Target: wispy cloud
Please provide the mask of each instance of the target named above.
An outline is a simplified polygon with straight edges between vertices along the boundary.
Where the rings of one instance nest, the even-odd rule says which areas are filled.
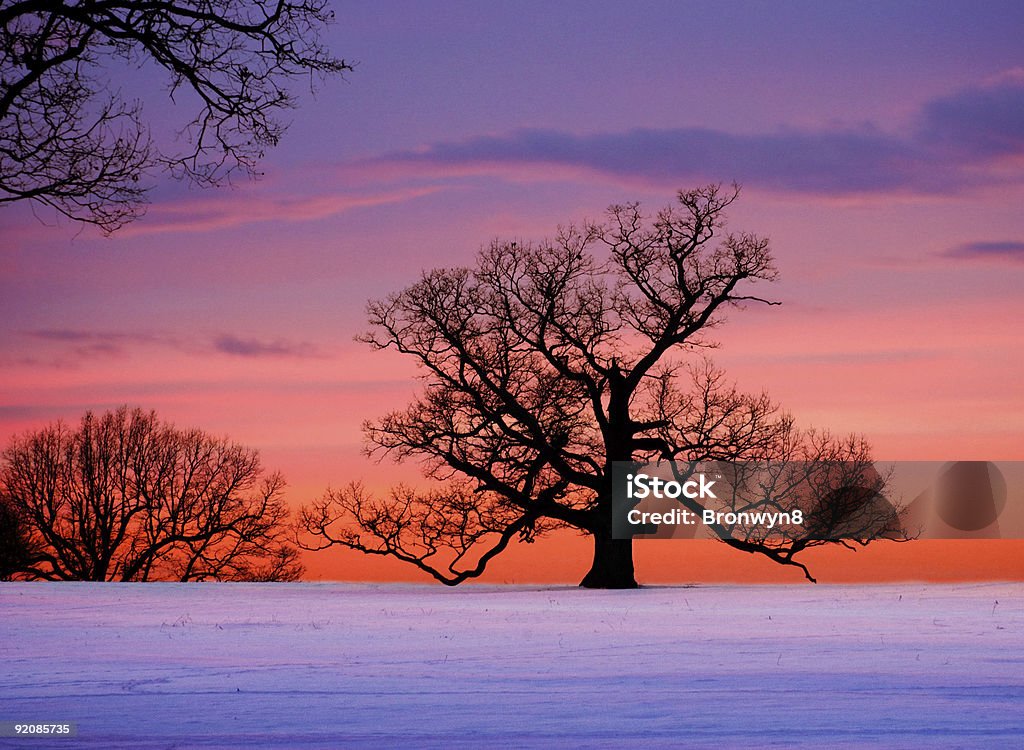
[[[940,254],[944,257],[971,260],[986,260],[1003,261],[1024,264],[1024,242],[1018,241],[993,241],[989,242],[975,242],[960,244]]]
[[[311,195],[308,190],[277,195],[265,190],[257,194],[246,187],[207,194],[200,198],[192,197],[158,203],[150,207],[144,219],[131,224],[120,232],[120,236],[133,236],[171,232],[198,232],[223,229],[250,223],[271,221],[298,222],[327,218],[350,210],[407,201],[435,192],[440,188],[428,186],[357,194],[331,192]]]
[[[213,343],[215,350],[221,353],[242,357],[257,358],[267,357],[276,358],[302,358],[323,356],[311,344],[303,342],[293,342],[282,340],[265,341],[257,339],[247,339],[225,334],[217,337]]]
[[[814,194],[839,195],[891,192],[953,193],[973,185],[1024,181],[1024,172],[1017,166],[1008,171],[998,168],[1002,162],[1024,158],[1024,73],[1013,71],[999,79],[927,102],[903,133],[887,133],[870,124],[854,128],[786,129],[768,133],[741,134],[705,128],[636,129],[615,133],[577,134],[553,130],[523,129],[507,133],[432,144],[416,150],[401,151],[362,163],[364,170],[392,177],[404,170],[419,177],[432,170],[437,177],[462,172],[487,172],[535,166],[566,170],[585,170],[619,178],[676,184],[682,181],[736,179],[753,187]]]
[[[161,332],[92,331],[77,329],[37,329],[23,332],[23,336],[38,344],[25,346],[26,356],[21,361],[28,364],[48,364],[55,367],[70,367],[88,360],[124,357],[143,348],[156,347],[193,355],[207,355],[212,354],[251,358],[316,358],[325,356],[313,343],[281,339],[263,339],[255,337],[242,337],[228,333],[202,335],[192,338]],[[46,348],[39,352],[40,345]]]
[[[72,354],[77,358],[123,356],[128,348],[140,345],[158,345],[179,348],[181,343],[175,338],[164,334],[127,332],[93,331],[74,329],[37,329],[24,332],[24,336],[37,341],[50,342],[64,348],[66,353]]]

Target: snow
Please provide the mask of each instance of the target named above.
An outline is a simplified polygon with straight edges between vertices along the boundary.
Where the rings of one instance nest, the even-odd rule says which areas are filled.
[[[0,721],[77,722],[78,736],[68,740],[0,740],[0,747],[153,748],[573,746],[618,747],[630,742],[648,747],[1024,747],[1024,584],[834,586],[827,585],[655,587],[632,591],[588,591],[570,587],[467,586],[452,590],[430,585],[306,584],[74,584],[0,583]]]

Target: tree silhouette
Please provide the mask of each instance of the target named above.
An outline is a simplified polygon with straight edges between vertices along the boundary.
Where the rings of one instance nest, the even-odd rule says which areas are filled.
[[[60,423],[16,439],[2,454],[0,469],[0,496],[21,521],[27,533],[30,553],[18,564],[17,576],[53,580],[252,580],[296,580],[302,573],[297,550],[289,544],[288,510],[282,496],[284,482],[279,474],[264,475],[257,452],[195,430],[183,431],[160,422],[154,413],[124,408],[98,416],[87,412],[76,431]]]
[[[739,192],[713,185],[678,193],[676,204],[647,217],[636,203],[610,207],[606,223],[563,228],[554,240],[537,243],[494,242],[480,253],[475,268],[433,269],[406,290],[369,305],[372,332],[363,339],[376,349],[392,349],[414,358],[422,370],[423,392],[407,407],[366,425],[369,453],[422,461],[426,476],[439,481],[439,488],[423,493],[401,486],[384,499],[373,498],[359,483],[331,492],[302,510],[299,523],[313,539],[303,543],[311,550],[337,545],[408,561],[448,585],[476,576],[515,538],[529,541],[551,529],[569,527],[594,537],[594,558],[583,587],[635,587],[631,539],[613,535],[612,469],[615,462],[667,460],[692,467],[699,462],[799,461],[810,468],[801,483],[820,477],[824,463],[849,462],[862,468],[869,451],[863,441],[800,432],[767,396],[742,394],[702,354],[715,344],[707,335],[723,321],[726,310],[749,304],[774,304],[753,291],[756,285],[777,278],[767,238],[725,231],[726,211]],[[818,505],[812,535],[760,537],[755,530],[714,524],[711,531],[733,547],[809,571],[794,556],[809,546],[838,540],[830,531],[850,517],[828,520],[829,507]],[[873,517],[845,536],[862,544],[887,534],[891,524]]]
[[[30,564],[35,553],[30,534],[24,520],[4,495],[0,494],[0,581],[9,581],[20,571]]]
[[[284,129],[278,113],[294,104],[286,86],[291,80],[314,74],[341,74],[352,66],[330,55],[319,41],[320,30],[334,18],[326,0],[221,0],[65,2],[46,0],[11,0],[0,3],[0,203],[28,200],[43,204],[74,220],[94,224],[110,233],[139,215],[145,196],[144,176],[160,167],[203,184],[218,184],[236,170],[252,171],[267,147],[276,145]],[[153,63],[167,73],[171,100],[181,101],[194,112],[182,131],[186,147],[167,152],[154,143],[138,102],[125,100],[108,79],[112,63],[137,67]]]

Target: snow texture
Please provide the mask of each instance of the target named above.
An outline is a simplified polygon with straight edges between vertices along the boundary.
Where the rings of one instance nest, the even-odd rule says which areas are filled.
[[[568,588],[335,584],[51,584],[0,584],[0,721],[78,722],[77,738],[0,740],[0,747],[58,748],[262,748],[559,746],[564,747],[795,747],[1024,748],[1024,584],[947,585],[650,587],[635,591],[591,591]]]

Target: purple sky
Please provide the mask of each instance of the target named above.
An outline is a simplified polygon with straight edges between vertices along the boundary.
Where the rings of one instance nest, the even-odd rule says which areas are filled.
[[[465,3],[339,5],[330,40],[334,52],[358,63],[355,72],[304,97],[282,145],[266,158],[263,180],[203,191],[161,179],[146,217],[109,239],[23,205],[0,210],[0,433],[6,434],[126,402],[154,408],[181,426],[202,426],[262,449],[267,463],[285,470],[297,502],[358,475],[374,482],[376,469],[360,456],[360,423],[406,400],[414,387],[409,364],[351,341],[363,327],[365,301],[410,284],[423,268],[469,262],[478,247],[495,237],[540,238],[562,223],[598,217],[609,203],[638,199],[653,209],[670,201],[675,189],[708,181],[743,182],[731,225],[771,236],[783,280],[770,292],[783,306],[734,314],[716,357],[747,389],[766,389],[806,424],[865,433],[883,458],[1024,458],[1024,334],[1024,45],[1024,6],[1019,3],[714,3]],[[124,84],[149,90],[150,113],[168,129],[183,115],[156,98],[148,69]]]

